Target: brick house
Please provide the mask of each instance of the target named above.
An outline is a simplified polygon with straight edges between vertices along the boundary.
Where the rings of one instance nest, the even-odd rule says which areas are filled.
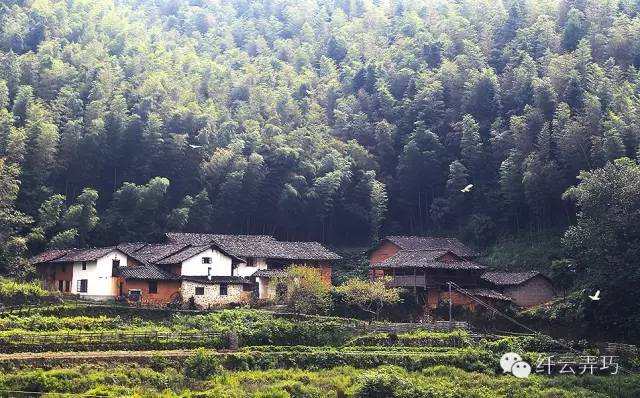
[[[42,253],[30,259],[31,264],[35,265],[44,287],[48,289],[95,299],[106,299],[118,296],[120,278],[118,273],[120,268],[129,264],[138,264],[136,262],[115,246],[98,248],[50,250]]]
[[[276,299],[276,289],[273,283],[273,279],[278,277],[286,267],[293,264],[318,268],[326,285],[331,285],[332,266],[331,262],[341,258],[337,254],[333,253],[317,242],[301,242],[279,241],[268,235],[232,235],[210,234],[180,233],[166,233],[167,241],[176,244],[187,244],[192,245],[213,244],[229,255],[239,260],[231,266],[231,271],[226,275],[248,278],[255,284],[256,296],[260,299]]]
[[[448,282],[453,282],[475,297],[496,304],[505,304],[510,302],[510,298],[497,291],[481,285],[481,275],[486,271],[486,267],[476,261],[478,253],[454,238],[441,238],[410,236],[387,236],[368,252],[370,265],[370,278],[374,279],[382,277],[390,278],[389,286],[405,288],[413,292],[416,302],[423,305],[426,313],[433,315],[441,302],[449,301],[449,293]],[[451,302],[474,310],[479,304],[469,297],[454,290],[451,293]]]
[[[521,307],[529,307],[549,301],[556,295],[550,278],[536,271],[530,271],[528,272],[486,272],[481,276],[482,284],[487,287],[498,291],[509,297],[515,304]]]
[[[341,258],[316,242],[282,242],[268,236],[168,233],[164,243],[152,244],[141,242],[120,244],[113,247],[86,249],[48,250],[32,258],[31,262],[39,270],[42,282],[46,288],[96,299],[107,299],[128,296],[147,303],[168,303],[181,296],[185,301],[192,297],[197,305],[208,306],[247,302],[251,296],[261,299],[274,299],[277,292],[272,280],[282,273],[285,267],[294,264],[311,266],[319,269],[326,284],[331,284],[331,261]],[[74,288],[76,280],[84,280]]]

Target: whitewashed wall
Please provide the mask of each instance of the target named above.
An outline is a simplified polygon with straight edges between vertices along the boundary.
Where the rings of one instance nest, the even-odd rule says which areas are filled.
[[[112,260],[119,259],[121,266],[126,266],[127,262],[127,256],[117,250],[113,250],[96,261],[90,261],[86,262],[86,270],[82,270],[82,262],[74,262],[73,268],[71,292],[84,296],[107,299],[118,295],[118,291],[116,279],[112,277]],[[78,280],[87,279],[87,293],[78,292]]]
[[[208,268],[211,267],[211,276],[231,276],[231,268],[232,262],[231,258],[217,250],[213,249],[208,249],[203,252],[182,262],[182,275],[191,276],[208,276]],[[212,260],[210,264],[202,264],[202,257],[211,257]]]
[[[258,270],[267,270],[267,264],[265,258],[256,258],[254,264],[256,266],[250,267],[245,264],[247,263],[240,263],[234,273],[234,276],[248,277],[254,274]]]

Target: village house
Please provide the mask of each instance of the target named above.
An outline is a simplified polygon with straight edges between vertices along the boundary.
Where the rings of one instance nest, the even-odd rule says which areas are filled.
[[[498,291],[509,297],[517,306],[524,307],[529,307],[549,301],[554,297],[555,293],[552,282],[547,276],[535,271],[527,272],[486,272],[481,277],[484,286]]]
[[[486,287],[480,286],[480,277],[487,268],[474,260],[479,254],[455,238],[440,238],[409,236],[387,236],[369,251],[370,275],[372,279],[383,277],[390,278],[388,286],[406,288],[413,292],[417,303],[423,305],[426,314],[434,316],[439,304],[450,300],[454,305],[458,305],[474,310],[478,304],[473,298],[454,289],[449,290],[448,282],[452,282],[472,296],[496,304],[507,303],[511,300],[501,293]]]
[[[208,244],[214,244],[230,256],[234,256],[239,261],[231,266],[230,276],[249,278],[256,284],[256,296],[260,299],[275,299],[278,293],[276,284],[272,281],[283,274],[284,269],[288,266],[293,264],[314,267],[320,270],[323,281],[330,286],[332,270],[331,261],[341,259],[338,255],[328,250],[316,242],[299,242],[279,241],[270,236],[204,234],[184,233],[167,233],[167,242],[195,245]]]
[[[441,238],[410,236],[386,236],[369,253],[371,279],[383,277],[390,278],[388,286],[406,288],[413,292],[417,303],[422,304],[427,314],[433,315],[441,302],[449,302],[449,296],[453,304],[474,310],[480,305],[479,301],[493,305],[514,304],[520,306],[528,306],[547,301],[553,297],[553,289],[549,279],[536,272],[514,273],[487,272],[487,267],[477,262],[478,253],[454,238]],[[449,282],[455,284],[449,293]]]
[[[32,258],[30,263],[36,266],[44,286],[49,289],[99,299],[107,299],[118,295],[119,289],[119,282],[118,269],[123,266],[137,263],[116,247],[57,250],[46,251]]]
[[[180,298],[185,300],[192,299],[196,305],[208,306],[247,302],[251,298],[270,300],[276,297],[279,288],[273,280],[284,273],[285,267],[294,264],[318,267],[325,283],[331,284],[331,261],[341,258],[316,242],[282,242],[268,236],[168,233],[165,242],[160,244],[138,243],[124,243],[114,247],[93,249],[50,250],[33,257],[30,262],[39,270],[44,286],[50,289],[97,299],[107,299],[125,296],[149,303],[168,303]],[[85,269],[77,269],[76,263],[88,262]],[[75,280],[85,276],[87,280],[75,286]],[[110,264],[107,273],[106,264]]]

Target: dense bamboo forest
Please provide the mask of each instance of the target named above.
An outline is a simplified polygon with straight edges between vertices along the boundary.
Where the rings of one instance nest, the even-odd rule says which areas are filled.
[[[620,156],[636,159],[640,141],[640,73],[640,3],[632,0],[493,1],[263,0],[3,0],[0,6],[0,257],[5,271],[16,270],[26,254],[47,247],[83,246],[159,238],[164,231],[267,233],[286,239],[313,239],[334,245],[365,245],[383,234],[451,234],[483,246],[501,236],[564,229],[575,222],[578,210],[567,189],[577,184],[579,171],[599,169]]]

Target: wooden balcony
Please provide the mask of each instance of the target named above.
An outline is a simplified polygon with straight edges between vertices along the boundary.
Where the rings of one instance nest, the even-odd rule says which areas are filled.
[[[429,275],[428,276],[422,275],[397,275],[393,276],[389,276],[392,278],[387,285],[390,287],[419,287],[426,288],[445,287],[450,280],[457,284],[464,287],[472,287],[477,285],[477,279],[473,277],[459,276]]]

